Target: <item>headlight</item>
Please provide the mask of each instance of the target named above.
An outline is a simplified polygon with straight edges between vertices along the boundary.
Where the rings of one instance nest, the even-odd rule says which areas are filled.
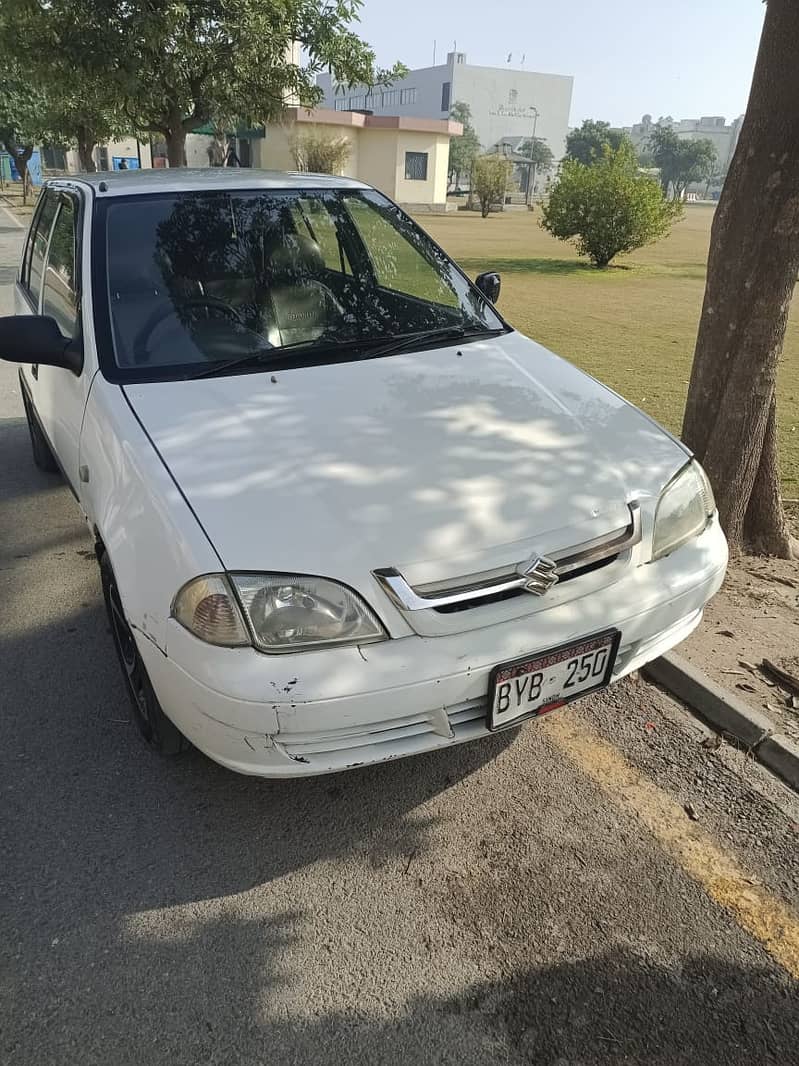
[[[316,577],[296,575],[235,573],[231,577],[255,639],[256,646],[265,651],[275,653],[308,650],[327,646],[369,643],[386,639],[385,631],[374,613],[355,592],[333,581]]]
[[[223,575],[211,574],[195,578],[182,587],[173,601],[172,614],[181,624],[201,640],[211,644],[231,647],[251,644],[251,640],[227,580]]]
[[[715,509],[715,503],[711,486],[701,465],[694,460],[689,463],[674,477],[661,494],[655,516],[652,557],[653,561],[669,554],[703,531]]]

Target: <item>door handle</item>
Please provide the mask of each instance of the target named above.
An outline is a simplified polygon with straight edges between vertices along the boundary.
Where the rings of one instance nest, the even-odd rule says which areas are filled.
[[[33,363],[31,368],[31,372],[32,376],[36,381],[38,378],[39,364]]]

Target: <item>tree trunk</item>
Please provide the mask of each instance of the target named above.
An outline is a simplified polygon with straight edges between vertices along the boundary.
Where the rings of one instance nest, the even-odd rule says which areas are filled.
[[[776,397],[772,394],[762,452],[752,492],[744,519],[744,530],[748,546],[755,553],[771,554],[790,559],[793,545],[782,512],[777,454],[776,423]]]
[[[97,139],[93,132],[84,126],[80,126],[77,131],[77,139],[79,160],[82,171],[89,173],[96,173],[96,167],[93,156],[93,151],[97,142]]]
[[[712,226],[707,282],[683,425],[683,438],[704,464],[715,491],[721,521],[733,549],[749,548],[790,558],[791,544],[780,497],[777,460],[775,384],[791,300],[799,266],[799,65],[795,60],[795,43],[799,38],[799,6],[792,0],[769,0],[745,119]]]
[[[15,154],[15,163],[21,179],[22,189],[22,200],[23,206],[27,204],[29,188],[31,184],[28,171],[28,163],[33,153],[34,148],[33,145],[25,145],[20,152],[17,148],[18,154]]]
[[[186,166],[185,144],[187,133],[181,124],[171,127],[166,135],[167,153],[169,168]]]

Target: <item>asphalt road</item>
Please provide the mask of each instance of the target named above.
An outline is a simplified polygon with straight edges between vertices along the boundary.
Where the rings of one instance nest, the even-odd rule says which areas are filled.
[[[545,1066],[799,1063],[799,807],[794,796],[738,751],[703,747],[704,729],[654,689],[633,681],[546,721],[471,746],[336,777],[281,783],[238,778],[193,752],[173,762],[147,752],[132,725],[103,612],[98,571],[77,507],[59,479],[35,471],[12,366],[0,367],[0,1061],[7,1066],[148,1066],[152,1064],[533,1064]],[[0,300],[6,313],[21,234],[0,211]]]

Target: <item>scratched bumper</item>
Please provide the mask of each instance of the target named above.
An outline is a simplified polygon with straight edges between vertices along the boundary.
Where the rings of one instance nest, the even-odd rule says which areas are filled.
[[[239,772],[269,777],[291,777],[334,772],[446,747],[485,736],[489,674],[496,665],[615,625],[622,634],[614,681],[665,652],[685,638],[701,621],[702,611],[723,580],[727,557],[726,543],[716,521],[694,542],[655,564],[633,568],[628,578],[580,600],[510,622],[455,635],[430,638],[409,636],[357,649],[334,649],[288,656],[266,656],[249,649],[220,649],[203,644],[176,623],[170,622],[166,655],[145,638],[138,638],[139,648],[164,711],[195,746],[226,767]]]

